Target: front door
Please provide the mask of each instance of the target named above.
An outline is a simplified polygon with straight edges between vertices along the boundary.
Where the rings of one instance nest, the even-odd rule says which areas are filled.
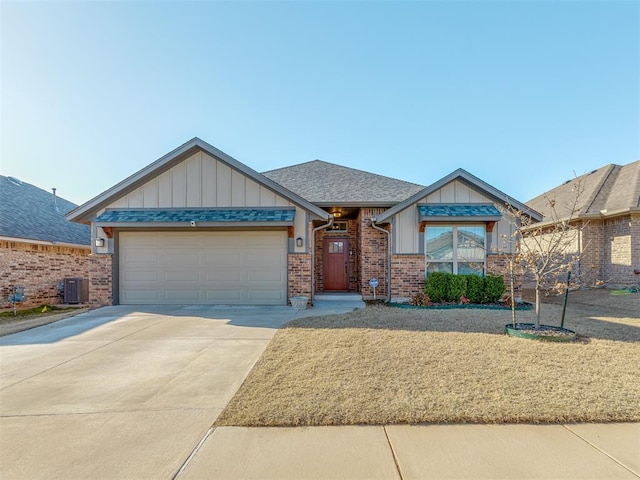
[[[323,243],[324,263],[324,289],[329,290],[344,291],[348,290],[348,257],[349,253],[348,244],[348,239],[342,238],[329,237],[324,239]]]

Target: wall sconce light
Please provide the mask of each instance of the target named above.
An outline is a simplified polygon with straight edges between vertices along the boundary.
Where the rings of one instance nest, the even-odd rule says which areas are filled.
[[[297,237],[299,238],[296,238],[296,246],[298,247],[302,247],[303,245],[303,239],[301,237]]]
[[[105,243],[105,239],[103,238],[96,238],[95,241],[95,246],[98,247],[104,247]]]

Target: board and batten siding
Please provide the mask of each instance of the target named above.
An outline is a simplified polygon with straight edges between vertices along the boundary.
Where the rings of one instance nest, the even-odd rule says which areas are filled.
[[[252,207],[285,207],[294,206],[290,201],[222,162],[204,152],[198,152],[141,186],[111,203],[105,208],[217,208]],[[296,211],[294,224],[295,236],[306,239],[306,211],[295,205]],[[305,248],[296,247],[296,251],[304,252]]]
[[[505,205],[498,204],[490,198],[458,180],[451,182],[427,196],[421,199],[409,207],[395,215],[395,236],[394,241],[395,253],[404,254],[420,253],[419,216],[417,204],[462,203],[493,203],[498,209],[502,209]],[[506,235],[510,239],[513,232],[513,228],[509,219],[504,217],[495,226],[491,235],[491,250],[510,251],[510,245],[503,240],[502,235]]]

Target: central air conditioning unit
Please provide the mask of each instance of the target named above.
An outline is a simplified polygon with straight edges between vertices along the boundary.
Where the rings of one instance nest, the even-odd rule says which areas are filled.
[[[71,304],[88,303],[89,296],[88,291],[89,284],[88,279],[75,277],[64,278],[64,303]]]

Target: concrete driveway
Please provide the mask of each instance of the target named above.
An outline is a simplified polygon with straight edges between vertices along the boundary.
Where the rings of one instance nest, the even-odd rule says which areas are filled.
[[[0,477],[4,479],[107,478],[173,478],[231,398],[280,326],[296,316],[319,315],[353,310],[354,302],[345,304],[330,304],[299,312],[289,307],[217,307],[195,306],[143,307],[106,307],[35,329],[0,338]]]

